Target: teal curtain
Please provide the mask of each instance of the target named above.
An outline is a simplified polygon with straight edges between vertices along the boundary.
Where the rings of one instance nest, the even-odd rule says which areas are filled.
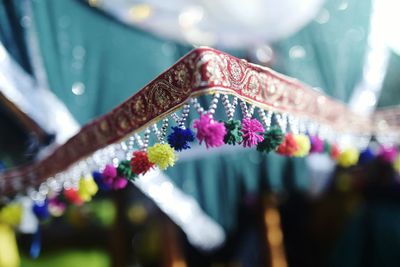
[[[2,0],[0,3],[0,41],[7,49],[10,54],[29,74],[32,70],[31,68],[29,56],[27,46],[26,36],[24,28],[29,24],[29,18],[24,15],[24,0],[18,0],[12,1]]]
[[[277,52],[277,63],[274,68],[281,72],[298,79],[314,87],[316,87],[333,97],[341,100],[347,102],[355,86],[360,80],[362,76],[362,69],[367,43],[371,5],[371,0],[361,1],[340,1],[328,0],[320,16],[324,16],[321,20],[313,21],[297,33],[283,41],[277,43],[275,47]],[[342,3],[347,3],[347,9],[343,10],[339,8]]]
[[[398,204],[398,198],[394,201],[382,200],[363,206],[354,216],[350,221],[344,230],[335,247],[331,263],[331,267],[370,267],[381,266],[394,267],[399,265],[400,257],[398,250],[400,246],[400,235],[398,223],[400,216],[400,207]]]
[[[41,50],[50,86],[57,96],[62,99],[79,122],[84,123],[108,111],[134,93],[172,64],[179,58],[181,54],[179,45],[161,40],[146,33],[126,27],[83,3],[79,1],[36,1],[32,2],[33,6],[33,14],[36,26]],[[81,94],[74,94],[72,90],[73,86],[82,83],[85,91]]]

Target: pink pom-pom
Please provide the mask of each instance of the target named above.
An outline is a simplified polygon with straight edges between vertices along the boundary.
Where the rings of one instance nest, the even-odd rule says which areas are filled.
[[[115,188],[114,184],[116,179],[120,178],[116,176],[118,175],[117,171],[117,168],[109,164],[107,164],[103,171],[103,179],[104,183],[114,189],[118,189],[119,188]]]
[[[317,136],[316,135],[314,136],[310,136],[311,147],[310,152],[313,153],[320,153],[324,152],[324,148],[325,146],[324,141]]]
[[[242,130],[241,130],[243,134],[243,146],[246,147],[251,147],[257,145],[259,141],[260,142],[264,140],[263,133],[264,133],[264,129],[261,123],[256,119],[254,119],[246,118],[242,120]]]
[[[111,165],[107,164],[104,169],[102,173],[103,177],[105,183],[109,185],[112,184],[112,183],[114,179],[117,175],[117,171],[115,167]]]
[[[113,181],[111,187],[113,188],[111,189],[117,190],[122,189],[126,187],[128,183],[128,180],[123,177],[118,177],[117,175]]]
[[[386,147],[382,146],[380,149],[378,156],[381,159],[386,162],[394,162],[397,156],[397,154],[398,152],[396,147],[394,146],[390,146]]]
[[[215,121],[207,115],[202,115],[200,118],[194,121],[193,127],[197,129],[197,133],[196,136],[201,144],[204,140],[207,148],[212,147],[218,147],[224,144],[224,137],[226,134],[226,130],[224,124]]]

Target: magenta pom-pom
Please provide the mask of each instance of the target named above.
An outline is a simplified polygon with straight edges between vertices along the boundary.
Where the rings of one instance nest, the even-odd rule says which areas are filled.
[[[112,189],[117,190],[122,189],[126,187],[128,183],[128,180],[123,177],[121,177],[117,176],[113,181],[112,186],[111,184]]]
[[[315,136],[310,136],[310,140],[311,146],[310,153],[323,153],[324,151],[325,145],[324,141],[320,138],[318,136],[314,135]]]
[[[379,158],[384,161],[389,163],[394,162],[397,156],[398,152],[396,146],[386,146],[388,147],[382,146],[379,151],[378,155],[378,159]]]
[[[109,164],[107,164],[104,169],[102,173],[104,181],[105,184],[114,190],[117,190],[125,188],[128,183],[128,182],[124,177],[118,176],[117,168]]]
[[[242,143],[244,147],[252,147],[256,145],[260,142],[264,140],[264,135],[263,137],[264,129],[261,123],[256,119],[255,119],[246,118],[242,120],[242,128],[241,130],[243,134],[243,141]]]
[[[193,126],[197,131],[196,136],[200,143],[205,142],[207,148],[212,147],[218,147],[224,145],[224,137],[226,134],[226,130],[224,124],[219,122],[215,121],[207,115],[202,115],[199,119],[195,120]]]
[[[113,166],[109,164],[107,164],[104,169],[102,173],[103,177],[105,183],[109,185],[112,184],[112,183],[114,179],[117,175],[117,169]]]

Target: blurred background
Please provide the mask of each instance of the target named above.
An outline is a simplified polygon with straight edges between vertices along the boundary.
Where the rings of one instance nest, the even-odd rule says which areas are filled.
[[[300,80],[349,105],[356,113],[371,114],[376,108],[400,105],[400,34],[398,30],[400,2],[387,0],[306,0],[300,1],[240,0],[113,0],[0,0],[0,170],[19,166],[33,161],[49,150],[63,143],[89,121],[107,112],[140,89],[194,47],[210,46],[257,64],[263,65]],[[395,172],[390,164],[374,160],[361,168],[339,169],[324,156],[311,156],[304,159],[287,158],[245,150],[232,151],[222,149],[207,153],[199,153],[187,157],[165,173],[161,182],[165,189],[179,191],[175,198],[163,197],[181,216],[187,209],[193,219],[178,224],[173,222],[169,213],[152,196],[135,186],[116,192],[99,194],[92,202],[80,207],[68,207],[63,215],[40,223],[40,238],[27,227],[17,232],[17,242],[22,266],[46,266],[241,267],[270,266],[274,267],[339,266],[400,266],[400,194]],[[32,247],[40,242],[42,248],[39,256],[32,257]],[[4,264],[0,267],[16,266]]]

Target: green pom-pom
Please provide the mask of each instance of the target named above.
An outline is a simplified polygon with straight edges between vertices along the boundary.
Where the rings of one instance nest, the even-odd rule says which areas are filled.
[[[272,126],[269,130],[264,133],[264,140],[258,143],[257,145],[257,149],[258,151],[268,153],[272,151],[275,151],[277,148],[282,142],[284,138],[284,134],[280,128],[276,126]]]
[[[119,176],[122,176],[126,178],[127,180],[132,181],[136,179],[138,175],[131,171],[130,161],[128,160],[124,160],[120,162],[117,168],[117,172]]]
[[[243,140],[242,134],[243,136],[243,134],[241,130],[242,129],[241,122],[238,120],[230,120],[226,122],[224,122],[224,125],[227,131],[226,135],[224,137],[224,143],[227,144],[233,145],[241,143]]]
[[[324,152],[329,154],[331,151],[331,146],[329,142],[325,140],[324,143]]]

